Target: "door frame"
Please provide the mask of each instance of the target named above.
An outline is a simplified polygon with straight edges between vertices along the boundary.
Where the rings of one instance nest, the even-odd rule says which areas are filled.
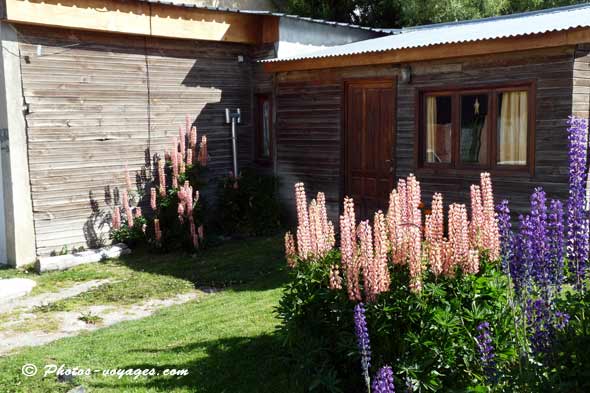
[[[364,78],[347,78],[342,81],[342,92],[341,131],[341,163],[340,168],[341,172],[340,189],[340,200],[347,196],[349,176],[348,145],[348,86],[352,85],[375,84],[391,83],[393,92],[393,117],[392,144],[393,150],[391,153],[391,160],[394,170],[391,174],[392,179],[392,184],[395,184],[395,180],[397,169],[397,157],[396,157],[397,143],[397,76],[390,77]],[[340,203],[339,210],[342,211],[342,203]]]

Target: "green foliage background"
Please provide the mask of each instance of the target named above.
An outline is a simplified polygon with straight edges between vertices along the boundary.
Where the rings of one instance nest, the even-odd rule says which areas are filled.
[[[375,27],[394,28],[406,27],[434,23],[447,22],[494,16],[588,2],[585,0],[341,0],[275,0],[276,6],[283,11],[299,15],[358,24]]]

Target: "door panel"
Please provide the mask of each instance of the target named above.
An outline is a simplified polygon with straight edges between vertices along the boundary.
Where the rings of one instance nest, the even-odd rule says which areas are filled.
[[[395,119],[395,81],[363,81],[346,83],[345,150],[345,194],[354,198],[360,217],[368,218],[378,209],[385,210],[387,206],[388,196],[392,188],[395,170],[394,163]]]

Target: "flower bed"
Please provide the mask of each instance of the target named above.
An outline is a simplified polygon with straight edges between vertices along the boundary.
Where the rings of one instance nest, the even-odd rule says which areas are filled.
[[[479,392],[588,391],[590,384],[585,376],[590,357],[580,347],[588,343],[590,325],[587,321],[586,263],[588,259],[588,216],[586,208],[586,170],[587,122],[573,117],[570,121],[570,197],[566,206],[566,215],[561,201],[548,201],[542,188],[532,194],[530,213],[519,217],[517,231],[512,228],[508,201],[501,202],[495,211],[491,177],[483,172],[480,184],[471,186],[470,210],[463,204],[450,204],[445,222],[442,194],[432,196],[430,214],[422,217],[420,183],[413,175],[401,180],[391,194],[387,212],[375,212],[372,222],[356,220],[353,200],[345,198],[339,225],[340,244],[337,250],[333,224],[327,220],[324,195],[320,193],[308,206],[303,184],[295,185],[298,219],[297,235],[285,234],[286,259],[292,270],[292,277],[279,306],[287,351],[297,365],[298,375],[312,388],[328,391],[381,392],[399,391],[470,391]]]

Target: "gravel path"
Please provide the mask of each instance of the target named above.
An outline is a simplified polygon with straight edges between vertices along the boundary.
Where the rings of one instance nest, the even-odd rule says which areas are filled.
[[[126,306],[116,305],[112,306],[98,305],[87,307],[74,312],[30,313],[24,313],[16,320],[10,321],[0,326],[0,356],[5,356],[19,348],[30,346],[36,346],[45,344],[65,337],[74,336],[83,331],[91,331],[125,321],[144,318],[151,315],[158,310],[167,307],[188,302],[197,298],[199,292],[190,292],[167,299],[151,299],[142,303]],[[56,331],[46,332],[37,330],[29,331],[19,331],[18,326],[28,323],[34,323],[43,327],[43,319],[50,319],[60,327]],[[84,313],[99,316],[102,320],[96,324],[88,324],[78,318]],[[32,307],[38,304],[33,304]]]
[[[102,280],[93,280],[74,285],[56,292],[44,293],[36,296],[14,299],[3,302],[0,299],[0,314],[8,313],[16,310],[21,311],[31,310],[35,307],[51,303],[78,295],[97,287],[111,282],[111,280],[106,279]]]

